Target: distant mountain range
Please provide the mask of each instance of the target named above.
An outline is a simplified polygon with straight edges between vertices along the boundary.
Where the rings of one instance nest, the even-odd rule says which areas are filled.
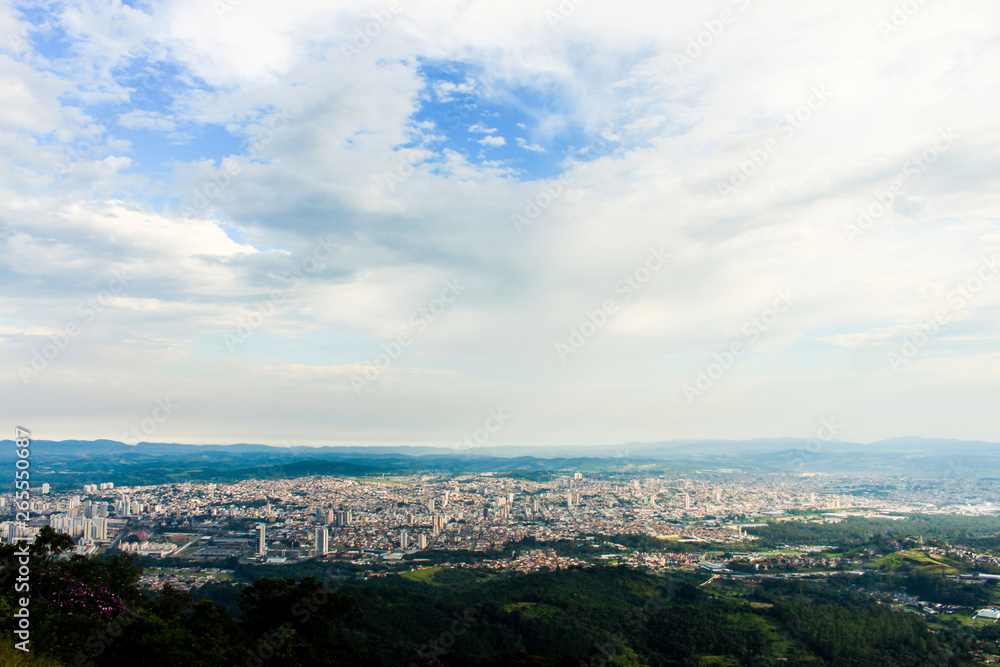
[[[258,455],[277,455],[310,458],[382,458],[401,455],[410,457],[441,456],[504,458],[527,457],[544,459],[561,458],[638,458],[656,460],[696,459],[705,457],[754,455],[801,451],[819,455],[849,453],[946,456],[955,455],[1000,456],[1000,443],[912,437],[899,437],[866,444],[844,441],[825,441],[796,438],[763,438],[748,440],[677,440],[654,442],[635,442],[613,445],[569,446],[500,446],[465,449],[423,446],[299,446],[285,447],[243,443],[227,445],[199,445],[141,442],[135,446],[112,440],[95,440],[33,441],[32,450],[35,456],[95,456],[108,455],[181,456],[203,456],[208,453],[235,456]],[[13,441],[4,439],[0,444],[0,459],[14,458]]]
[[[600,457],[634,456],[664,460],[694,458],[705,456],[734,456],[795,451],[850,453],[855,452],[897,454],[943,455],[957,453],[1000,456],[1000,443],[912,437],[899,437],[866,444],[845,441],[792,438],[763,438],[748,440],[677,440],[654,442],[634,442],[621,444],[578,447],[496,447],[479,449],[484,455],[500,457],[519,456],[556,457],[571,452],[573,456]],[[437,450],[443,452],[455,450]]]
[[[260,477],[286,477],[312,474],[355,475],[425,471],[448,473],[492,471],[525,474],[549,474],[560,471],[660,471],[677,473],[730,469],[756,473],[846,473],[864,475],[888,475],[930,479],[953,478],[1000,478],[1000,443],[905,437],[867,443],[779,438],[744,440],[679,440],[576,447],[544,447],[508,446],[459,449],[442,447],[370,446],[338,447],[281,447],[253,444],[213,445],[189,445],[172,443],[140,443],[135,446],[112,440],[32,441],[33,479],[48,481],[67,487],[111,475],[123,483],[165,483],[178,480],[223,481]],[[0,462],[12,462],[16,453],[11,440],[0,441]]]

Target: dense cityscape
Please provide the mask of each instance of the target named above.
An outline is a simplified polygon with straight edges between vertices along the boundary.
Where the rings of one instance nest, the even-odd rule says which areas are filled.
[[[109,481],[84,486],[80,493],[50,493],[47,484],[39,488],[31,507],[32,520],[23,526],[8,520],[0,524],[4,541],[35,536],[43,524],[74,537],[76,553],[87,555],[113,550],[147,556],[210,560],[234,558],[275,564],[315,558],[363,563],[400,561],[404,555],[437,550],[492,552],[529,537],[542,542],[591,535],[643,535],[669,540],[735,545],[751,544],[757,538],[743,529],[764,520],[838,522],[849,516],[904,520],[909,513],[978,515],[997,512],[997,502],[984,499],[980,482],[952,481],[942,484],[820,475],[748,475],[726,471],[675,478],[659,475],[569,474],[541,482],[489,473],[453,476],[406,475],[356,479],[314,476],[295,479],[247,480],[232,484],[198,483],[120,487]],[[524,569],[524,561],[510,562],[511,569]],[[967,497],[975,491],[980,500],[971,503]]]
[[[226,481],[128,485],[97,475],[82,485],[41,483],[30,490],[28,521],[23,521],[24,497],[0,496],[0,551],[11,557],[20,544],[34,543],[34,569],[49,573],[34,586],[44,607],[67,619],[96,603],[94,623],[107,623],[126,598],[164,622],[197,634],[209,607],[236,643],[228,651],[248,651],[262,660],[274,642],[255,633],[250,608],[277,614],[269,624],[300,623],[303,591],[341,601],[331,625],[288,627],[327,643],[348,632],[353,658],[328,663],[406,667],[420,656],[441,665],[462,665],[463,655],[491,656],[485,665],[560,665],[554,656],[579,655],[596,632],[621,643],[608,653],[624,660],[634,650],[662,658],[648,665],[672,665],[677,651],[706,656],[718,645],[730,656],[751,652],[760,666],[802,659],[805,666],[854,651],[869,665],[879,662],[879,640],[852,641],[873,622],[894,638],[893,661],[939,634],[949,650],[962,650],[963,665],[987,665],[1000,658],[1000,640],[989,633],[1000,616],[1000,490],[992,479],[958,475],[941,479],[806,472],[767,473],[717,467],[676,474],[657,471],[435,471],[259,478]],[[650,618],[688,613],[693,632],[715,632],[714,639],[665,634],[652,620],[638,635],[622,637],[601,621],[630,589],[668,599]],[[469,638],[455,655],[437,644],[415,648],[428,633],[412,623],[428,603],[443,614],[465,599],[463,617],[489,635],[516,621],[520,639],[494,637],[480,648]],[[772,639],[729,625],[714,627],[706,612],[714,607],[753,616]],[[74,648],[46,649],[67,659],[98,658],[102,649],[80,634]],[[835,646],[823,644],[820,618],[844,612]],[[394,628],[392,599],[403,605],[407,630],[387,644],[383,637]],[[515,655],[520,641],[536,652],[528,662],[496,662],[492,656]],[[550,621],[568,640],[555,646],[545,637]],[[339,616],[354,605],[366,620]],[[813,614],[813,625],[803,630],[796,620]],[[62,593],[72,584],[84,603]],[[114,643],[121,656],[140,649]],[[148,630],[134,630],[142,647]],[[575,627],[580,608],[588,621]],[[817,607],[793,606],[815,598]],[[109,584],[123,591],[109,598]],[[174,605],[190,608],[178,617]]]

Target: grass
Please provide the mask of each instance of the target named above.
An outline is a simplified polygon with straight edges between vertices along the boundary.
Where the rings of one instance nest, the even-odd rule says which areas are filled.
[[[435,575],[443,569],[439,567],[429,567],[401,573],[400,576],[412,581],[429,585],[439,585],[434,582]]]
[[[932,555],[928,553],[919,551],[898,551],[871,562],[873,566],[880,570],[897,571],[913,571],[946,575],[951,574],[957,574],[961,571],[954,562],[942,557]]]
[[[976,628],[993,625],[997,622],[989,619],[975,618],[969,614],[951,614],[943,618],[937,616],[933,619],[937,624],[942,625],[949,623],[955,623],[963,626]]]
[[[15,648],[13,644],[13,640],[5,638],[3,642],[0,642],[0,667],[60,667],[61,663],[53,659],[38,656],[36,652],[37,648],[34,644],[30,644],[31,652],[26,653]]]

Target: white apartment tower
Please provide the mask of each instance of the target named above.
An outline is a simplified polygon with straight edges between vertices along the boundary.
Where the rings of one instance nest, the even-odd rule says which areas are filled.
[[[324,526],[316,527],[315,542],[316,555],[321,556],[326,555],[329,551],[329,536],[328,529]]]
[[[258,537],[258,555],[262,557],[266,555],[267,550],[266,545],[266,524],[261,523],[257,525]]]

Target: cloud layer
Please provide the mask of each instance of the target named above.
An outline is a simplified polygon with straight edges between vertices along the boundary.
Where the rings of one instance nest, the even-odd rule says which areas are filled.
[[[914,435],[995,440],[998,360],[1000,134],[993,110],[998,97],[1000,45],[993,34],[1000,8],[966,0],[912,3],[846,1],[821,8],[790,2],[654,3],[422,2],[352,3],[177,0],[170,2],[13,3],[0,7],[0,192],[6,204],[0,218],[0,351],[8,418],[46,438],[120,438],[168,398],[180,407],[144,439],[155,441],[327,444],[453,444],[501,405],[512,417],[490,444],[583,444],[707,437],[812,436],[823,418],[836,417],[850,441]]]

